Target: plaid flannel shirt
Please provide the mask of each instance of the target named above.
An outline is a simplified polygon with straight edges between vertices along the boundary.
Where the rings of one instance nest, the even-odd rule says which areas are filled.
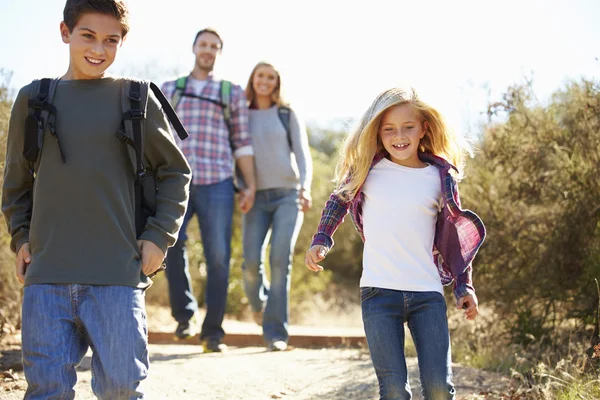
[[[231,133],[223,117],[223,110],[221,106],[220,86],[221,81],[209,77],[201,92],[195,93],[192,85],[188,84],[184,92],[190,94],[214,100],[214,102],[183,95],[177,105],[176,112],[189,134],[189,138],[182,142],[175,134],[175,139],[190,165],[192,172],[192,185],[206,185],[220,182],[232,176],[234,159],[247,155],[253,155],[251,136],[249,130],[249,113],[245,96],[243,89],[238,85],[232,85],[231,92]],[[167,98],[172,99],[176,86],[176,80],[165,82],[161,89]]]
[[[423,161],[433,165],[439,168],[444,206],[437,219],[432,255],[443,285],[454,283],[454,295],[458,299],[470,293],[475,293],[472,281],[472,261],[485,238],[486,232],[482,220],[472,211],[461,209],[457,182],[449,171],[456,168],[443,159],[427,153],[420,153],[419,158]],[[319,225],[311,246],[320,245],[330,248],[334,245],[333,235],[349,211],[355,226],[364,243],[365,240],[363,229],[362,208],[364,197],[361,186],[356,196],[352,200],[347,202],[343,200],[335,193],[331,195],[324,208]],[[378,153],[374,158],[371,168],[384,157],[385,153]]]

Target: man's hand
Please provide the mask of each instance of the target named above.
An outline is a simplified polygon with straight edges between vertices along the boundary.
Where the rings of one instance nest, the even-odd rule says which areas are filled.
[[[164,259],[165,255],[162,251],[157,245],[150,241],[144,240],[138,240],[138,245],[140,249],[142,256],[142,272],[147,276],[151,274],[160,268]]]
[[[326,257],[329,250],[327,247],[320,245],[315,245],[310,248],[307,252],[305,256],[305,266],[310,270],[315,272],[322,271],[323,267],[317,264],[321,261]]]
[[[17,278],[21,284],[24,284],[26,271],[28,266],[31,262],[31,256],[29,248],[29,243],[24,243],[19,250],[17,254],[16,261],[16,274]]]
[[[240,191],[238,203],[240,208],[241,212],[245,214],[251,209],[254,203],[255,197],[255,189],[247,188]]]
[[[301,189],[299,193],[299,200],[300,208],[302,212],[307,212],[312,206],[312,198],[309,192],[304,189]]]
[[[478,300],[476,294],[468,294],[468,295],[460,298],[457,302],[457,309],[465,309],[465,315],[468,320],[474,320],[477,316],[479,312],[478,307]]]

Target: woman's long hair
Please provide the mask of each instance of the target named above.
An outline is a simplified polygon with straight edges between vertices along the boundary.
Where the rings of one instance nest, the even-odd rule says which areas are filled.
[[[419,152],[429,153],[444,159],[461,171],[464,165],[464,153],[471,154],[470,145],[448,128],[443,117],[436,109],[419,99],[415,89],[393,88],[380,93],[344,141],[340,159],[336,168],[335,179],[338,186],[336,192],[342,199],[349,201],[353,199],[366,179],[375,155],[380,152],[385,151],[379,135],[380,125],[383,114],[388,110],[394,107],[409,103],[421,118],[422,126],[426,132],[419,145]]]
[[[281,93],[281,79],[280,72],[271,64],[265,61],[261,61],[254,67],[250,75],[245,91],[246,97],[250,108],[256,108],[256,93],[254,89],[253,84],[254,77],[258,68],[265,66],[271,67],[275,72],[277,79],[276,85],[274,90],[271,96],[273,103],[278,106],[285,106],[289,105],[283,100]]]

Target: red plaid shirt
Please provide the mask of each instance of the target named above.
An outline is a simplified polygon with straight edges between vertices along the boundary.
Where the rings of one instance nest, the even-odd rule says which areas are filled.
[[[471,211],[461,209],[457,183],[449,171],[453,166],[441,158],[425,153],[420,153],[419,158],[423,161],[433,165],[439,169],[443,196],[444,206],[437,219],[432,255],[443,285],[447,285],[454,282],[454,293],[457,299],[474,292],[472,280],[472,262],[486,235],[485,228],[481,219]],[[342,200],[334,192],[329,198],[322,213],[319,225],[311,246],[320,245],[330,248],[334,245],[333,235],[349,211],[355,226],[363,241],[365,240],[363,228],[362,203],[365,199],[360,188],[354,199],[348,202]],[[371,168],[385,156],[382,152],[375,156]]]
[[[239,85],[232,85],[230,111],[231,109],[231,133],[224,119],[221,104],[220,87],[222,81],[209,77],[201,92],[195,93],[194,85],[188,84],[184,92],[190,94],[210,99],[217,103],[188,96],[182,96],[176,109],[178,115],[189,134],[189,138],[182,142],[175,134],[175,139],[185,156],[192,170],[192,184],[199,185],[205,185],[220,182],[232,176],[234,159],[246,155],[253,155],[251,136],[249,132],[249,113],[244,92]],[[176,81],[169,81],[164,83],[161,89],[167,98],[172,99],[176,86]]]

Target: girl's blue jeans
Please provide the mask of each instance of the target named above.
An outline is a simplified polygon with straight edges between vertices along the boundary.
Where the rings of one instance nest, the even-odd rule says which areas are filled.
[[[417,352],[422,394],[425,400],[455,399],[455,389],[452,381],[451,362],[451,352],[445,300],[440,292],[415,292],[386,289],[374,287],[361,287],[361,302],[363,321],[369,349],[379,384],[380,400],[409,400],[411,396],[404,350],[405,342],[404,322],[408,324]]]
[[[252,309],[256,312],[264,309],[263,324],[263,336],[267,342],[282,340],[287,342],[288,336],[289,293],[290,288],[293,251],[303,220],[303,213],[299,211],[298,200],[298,191],[294,189],[267,189],[256,192],[255,201],[253,207],[242,219],[243,236],[243,250],[244,256],[243,271],[244,287]],[[266,249],[271,242],[269,261],[271,275],[270,283],[267,277],[264,262]]]
[[[147,345],[147,330],[144,295],[141,289],[125,286],[105,286],[70,284],[36,284],[24,287],[22,314],[22,347],[24,371],[28,386],[24,399],[73,399],[75,395],[74,388],[77,378],[75,367],[80,363],[89,348],[93,351],[91,363],[93,392],[100,399],[140,399],[144,397],[139,384],[147,377],[149,365]]]

